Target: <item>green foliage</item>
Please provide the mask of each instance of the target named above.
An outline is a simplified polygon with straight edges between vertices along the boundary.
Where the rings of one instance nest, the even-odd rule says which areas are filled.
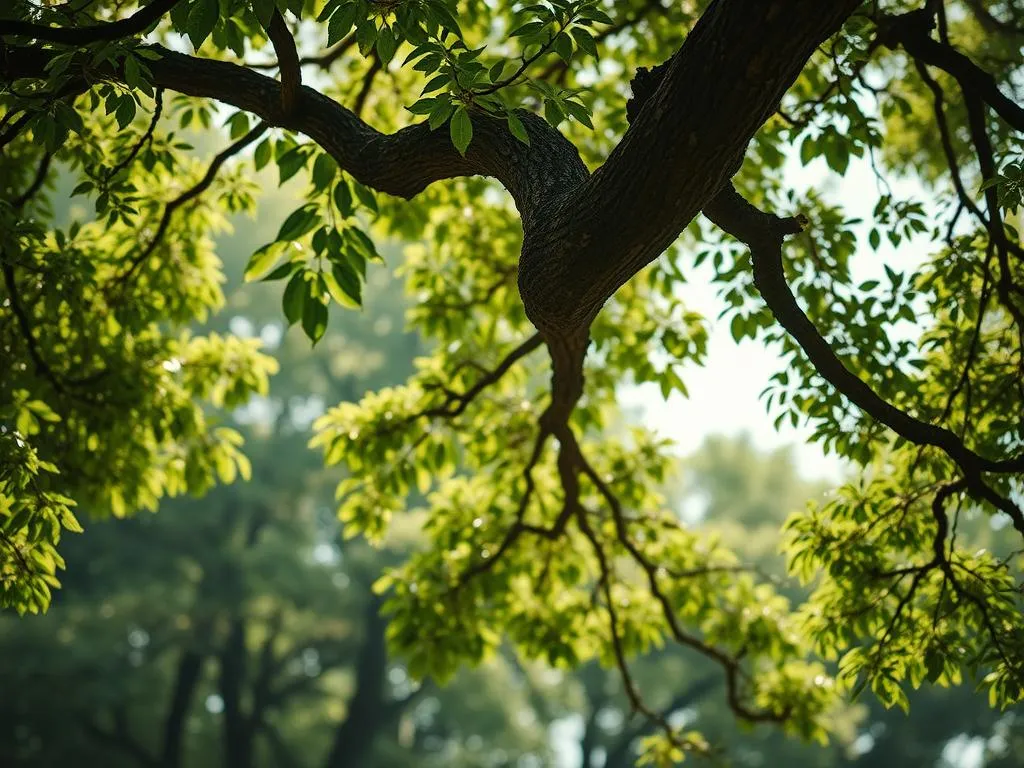
[[[769,310],[746,249],[698,220],[610,299],[590,326],[583,392],[560,432],[551,427],[553,367],[516,291],[527,211],[481,172],[493,152],[512,165],[527,152],[551,152],[557,127],[590,170],[603,165],[627,131],[624,96],[632,72],[666,62],[712,4],[550,0],[533,4],[457,3],[452,0],[184,0],[119,36],[122,20],[164,5],[99,2],[78,10],[18,1],[5,10],[0,171],[0,604],[20,612],[45,610],[63,564],[61,534],[92,518],[124,517],[183,493],[201,494],[251,473],[229,415],[265,401],[277,364],[254,337],[196,328],[224,307],[223,282],[242,276],[254,298],[333,356],[308,388],[328,404],[310,436],[330,469],[343,535],[385,544],[410,521],[423,521],[420,547],[376,583],[391,618],[386,634],[413,676],[449,681],[462,666],[500,659],[507,648],[560,669],[599,664],[615,669],[634,708],[651,715],[633,675],[633,658],[685,647],[713,661],[728,682],[728,708],[742,720],[777,722],[785,732],[818,741],[839,730],[838,702],[868,688],[885,706],[907,707],[917,686],[973,682],[999,708],[1024,700],[1024,628],[1021,617],[1020,471],[1003,471],[1024,444],[1022,390],[1021,145],[1011,93],[1022,65],[1016,10],[1001,2],[929,4],[937,29],[911,30],[913,2],[866,4],[806,63],[775,113],[754,134],[733,183],[751,203],[810,222],[784,245],[786,278],[800,311],[855,386],[841,386]],[[855,479],[787,522],[785,556],[807,594],[743,566],[745,550],[729,530],[683,524],[664,489],[674,461],[670,444],[649,429],[623,428],[618,396],[624,385],[652,385],[665,397],[686,393],[687,368],[706,362],[709,325],[683,299],[683,282],[708,280],[721,298],[720,322],[736,341],[755,340],[781,355],[763,396],[778,425],[806,426],[814,442],[852,463]],[[372,306],[385,241],[402,244],[408,325],[425,343],[409,377],[342,398],[329,387],[349,337],[331,312]],[[299,191],[276,208],[264,208],[244,266],[226,274],[212,238],[276,185]],[[655,766],[706,748],[703,737],[668,726],[645,749]],[[960,531],[965,520],[990,522],[1004,537],[979,552]],[[233,82],[236,113],[201,97],[220,76]],[[424,136],[424,154],[379,151],[393,133]],[[346,106],[332,126],[300,122],[332,99]],[[915,43],[957,57],[953,65],[917,58]],[[877,190],[831,182],[873,171]],[[423,163],[443,182],[422,187],[413,171]],[[180,74],[198,59],[221,60],[194,78]],[[863,407],[865,392],[884,401],[886,419]],[[222,126],[230,145],[196,150]],[[941,450],[936,432],[963,443],[964,453]],[[539,215],[548,215],[580,190],[569,188]],[[305,68],[298,89],[289,36]]]

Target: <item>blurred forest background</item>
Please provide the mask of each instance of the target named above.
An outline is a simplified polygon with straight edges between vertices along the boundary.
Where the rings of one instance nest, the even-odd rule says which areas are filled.
[[[293,208],[300,180],[280,190],[266,183],[256,219],[240,218],[218,244],[229,277],[227,306],[207,328],[260,337],[282,364],[269,397],[233,414],[243,432],[255,479],[218,488],[202,499],[178,499],[128,520],[92,522],[88,536],[66,541],[67,570],[47,616],[0,616],[0,767],[108,766],[112,768],[625,768],[634,765],[633,746],[648,730],[641,718],[632,716],[616,672],[593,666],[574,671],[520,665],[509,653],[461,674],[446,688],[416,684],[386,651],[387,625],[370,585],[416,546],[421,522],[414,514],[396,522],[386,549],[374,550],[359,540],[343,540],[333,514],[336,473],[324,470],[321,453],[306,449],[310,425],[326,406],[405,379],[420,348],[420,340],[404,332],[400,251],[384,251],[389,267],[372,270],[363,312],[333,312],[327,337],[312,351],[302,332],[283,329],[278,284],[239,285],[244,265],[252,251],[275,237],[279,211]],[[991,711],[970,681],[955,689],[924,688],[911,694],[911,714],[881,708],[868,697],[835,715],[840,737],[828,746],[800,744],[770,727],[740,728],[726,706],[721,673],[701,658],[675,651],[652,655],[636,665],[636,678],[672,722],[692,723],[723,750],[713,761],[722,765],[800,768],[1018,768],[1024,764],[1024,712]],[[709,438],[695,454],[684,458],[668,492],[689,523],[715,531],[754,566],[782,581],[786,573],[777,552],[779,529],[786,516],[827,491],[827,485],[806,480],[787,450],[762,453],[743,436]],[[986,521],[965,521],[957,534],[981,547],[997,546]],[[63,215],[85,216],[57,189]]]

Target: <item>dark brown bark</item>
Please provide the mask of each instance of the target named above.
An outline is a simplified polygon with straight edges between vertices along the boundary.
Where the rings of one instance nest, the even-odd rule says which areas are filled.
[[[180,768],[182,761],[186,721],[202,671],[203,657],[193,649],[185,648],[179,659],[171,701],[165,720],[160,762],[161,768]]]
[[[252,739],[242,701],[243,691],[245,685],[247,652],[246,645],[246,622],[241,618],[236,618],[231,620],[226,641],[219,657],[220,674],[218,688],[224,705],[223,718],[223,743],[225,764],[231,768],[250,768],[252,756]]]
[[[387,655],[385,634],[386,622],[380,614],[381,599],[374,595],[369,599],[364,615],[365,636],[357,659],[355,692],[347,704],[345,718],[336,728],[331,748],[324,763],[324,768],[358,768],[364,764],[378,734],[391,720],[392,713],[384,695],[386,681]]]
[[[518,283],[530,319],[546,334],[570,335],[588,327],[603,304],[621,286],[668,247],[704,205],[738,169],[749,140],[775,109],[816,48],[838,30],[845,18],[859,5],[859,0],[780,0],[719,0],[711,4],[669,64],[661,83],[603,166],[593,176],[555,202],[553,213],[533,229],[526,229]]]
[[[513,138],[502,121],[474,114],[474,140],[465,159],[456,152],[446,134],[420,123],[386,136],[343,107],[309,87],[297,90],[293,109],[283,109],[281,85],[273,79],[234,64],[195,58],[153,47],[161,58],[149,64],[157,85],[194,96],[214,98],[311,137],[359,181],[382,192],[409,198],[440,179],[479,174],[495,177],[511,192],[522,215],[525,234],[519,283],[528,314],[544,335],[580,336],[605,301],[635,273],[661,253],[737,168],[750,138],[773,111],[816,47],[836,31],[860,0],[773,0],[718,0],[710,6],[673,59],[658,90],[603,167],[590,178],[574,146],[537,116],[523,114],[532,144],[528,147]],[[51,51],[12,47],[8,56],[6,77],[42,76]]]

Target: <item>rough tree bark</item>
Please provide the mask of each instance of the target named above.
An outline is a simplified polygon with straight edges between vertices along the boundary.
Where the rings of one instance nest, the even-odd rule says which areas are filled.
[[[212,98],[262,117],[265,122],[304,133],[330,153],[341,167],[362,183],[383,193],[410,198],[440,179],[479,174],[495,178],[512,194],[522,219],[524,238],[518,285],[528,315],[541,332],[551,352],[555,368],[552,421],[563,421],[582,392],[582,367],[589,325],[607,299],[639,270],[659,256],[738,168],[749,140],[775,109],[816,48],[836,31],[860,3],[856,0],[715,0],[668,63],[660,83],[606,163],[591,176],[573,145],[538,117],[522,113],[532,143],[527,147],[512,137],[502,121],[474,115],[474,140],[465,158],[458,154],[445,134],[420,123],[391,134],[380,133],[344,107],[309,87],[299,87],[293,99],[282,99],[282,85],[274,79],[230,63],[200,59],[153,47],[159,58],[149,63],[157,86],[194,96]],[[16,45],[9,47],[3,69],[5,79],[42,76],[55,51]]]

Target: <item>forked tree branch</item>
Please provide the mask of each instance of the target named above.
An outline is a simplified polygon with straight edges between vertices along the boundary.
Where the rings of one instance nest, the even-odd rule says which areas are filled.
[[[284,114],[289,114],[295,109],[298,93],[301,83],[301,67],[295,41],[280,11],[275,8],[267,29],[268,35],[276,53],[281,80],[281,108]]]

